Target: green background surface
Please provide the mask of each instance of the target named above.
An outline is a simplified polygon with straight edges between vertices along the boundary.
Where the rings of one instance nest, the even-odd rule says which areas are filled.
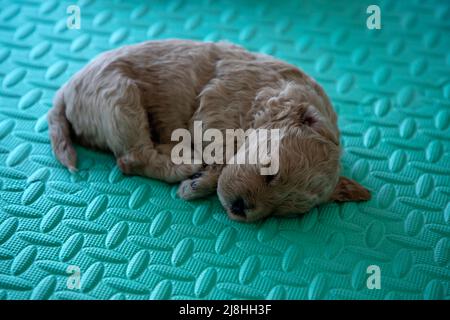
[[[0,299],[227,299],[448,299],[450,295],[449,243],[450,229],[450,3],[446,1],[373,1],[381,7],[382,30],[367,30],[367,1],[179,1],[49,1],[21,0],[0,2]],[[177,37],[211,41],[227,39],[254,51],[270,54],[295,64],[317,79],[327,91],[338,113],[345,153],[342,160],[344,173],[368,187],[374,196],[370,202],[324,205],[297,219],[272,219],[254,224],[242,224],[229,221],[216,196],[194,202],[186,202],[176,197],[176,186],[138,177],[125,177],[119,171],[112,156],[79,148],[79,174],[72,175],[54,160],[49,144],[46,116],[57,88],[99,52],[133,42]],[[69,30],[66,26],[66,6],[76,3],[81,8],[81,30]],[[381,289],[370,290],[366,285],[369,265],[379,266],[381,271]],[[70,268],[80,268],[81,288],[71,289],[67,284]]]

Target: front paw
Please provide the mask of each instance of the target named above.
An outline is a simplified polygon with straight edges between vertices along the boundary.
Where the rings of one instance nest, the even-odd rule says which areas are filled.
[[[191,200],[201,198],[208,195],[214,191],[208,186],[208,182],[207,177],[202,174],[204,173],[198,172],[191,176],[189,179],[182,181],[178,189],[177,193],[179,197],[185,200]]]
[[[193,179],[188,179],[183,181],[182,181],[178,189],[177,194],[179,197],[185,200],[191,200],[202,197],[201,192],[196,191],[198,190],[199,181],[197,179],[191,180]]]

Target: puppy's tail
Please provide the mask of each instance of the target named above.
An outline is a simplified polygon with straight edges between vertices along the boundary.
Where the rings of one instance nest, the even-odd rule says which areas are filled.
[[[66,116],[66,108],[64,100],[63,89],[60,89],[56,94],[53,107],[49,112],[47,116],[50,138],[53,151],[59,161],[72,172],[76,172],[77,157],[75,147],[74,149],[70,135],[70,124]]]

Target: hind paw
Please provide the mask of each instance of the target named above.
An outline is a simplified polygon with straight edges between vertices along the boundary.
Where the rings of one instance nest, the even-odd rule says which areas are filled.
[[[136,161],[132,155],[128,154],[123,156],[122,156],[119,158],[117,158],[117,164],[121,171],[125,174],[132,174],[133,172],[133,167],[136,165]]]

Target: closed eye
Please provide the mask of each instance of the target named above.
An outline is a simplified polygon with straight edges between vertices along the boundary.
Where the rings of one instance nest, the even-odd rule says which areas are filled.
[[[265,182],[266,184],[270,184],[277,176],[278,175],[266,175],[264,176]]]

